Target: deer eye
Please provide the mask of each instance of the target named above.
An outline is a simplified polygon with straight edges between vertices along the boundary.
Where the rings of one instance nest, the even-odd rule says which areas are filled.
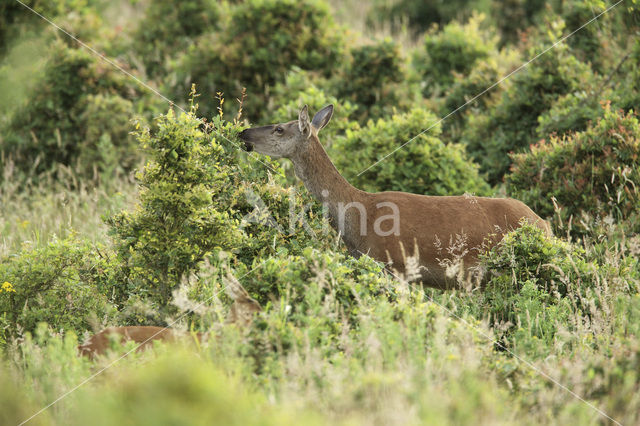
[[[282,135],[284,132],[284,128],[280,126],[278,126],[275,128],[275,132],[280,135]]]

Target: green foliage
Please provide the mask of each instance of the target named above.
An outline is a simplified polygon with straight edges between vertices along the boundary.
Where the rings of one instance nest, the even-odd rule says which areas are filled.
[[[441,131],[434,115],[423,109],[414,109],[408,113],[395,115],[387,120],[369,121],[365,127],[355,130],[349,130],[344,137],[337,139],[332,151],[338,153],[350,153],[350,155],[332,155],[337,167],[352,184],[363,190],[374,191],[396,190],[422,194],[439,195],[447,195],[462,194],[466,192],[482,195],[489,193],[488,186],[478,173],[477,166],[467,159],[464,147],[458,144],[445,145],[438,137]],[[358,176],[360,172],[393,150],[416,136],[417,137],[395,153],[392,160],[381,162],[372,169]],[[429,128],[428,132],[420,133]]]
[[[307,414],[299,417],[281,410],[268,406],[264,398],[242,385],[237,378],[231,378],[212,363],[204,361],[198,356],[184,350],[171,354],[167,354],[158,360],[142,368],[132,365],[116,373],[120,385],[117,390],[110,386],[101,386],[86,394],[72,422],[79,425],[87,422],[99,425],[126,424],[148,425],[167,424],[183,424],[187,422],[191,424],[250,424],[269,425],[298,424],[302,421],[306,424],[316,424],[314,417]]]
[[[57,31],[13,1],[0,2],[0,80],[0,235],[0,382],[0,424],[17,424],[53,401],[58,401],[30,422],[65,424],[251,423],[440,424],[591,424],[605,421],[594,406],[623,424],[640,424],[640,252],[637,153],[639,89],[638,0],[629,0],[555,47],[443,122],[411,141],[425,129],[450,112],[613,4],[599,0],[435,1],[394,0],[373,2],[376,33],[362,35],[335,27],[332,16],[336,5],[349,10],[345,27],[358,28],[369,6],[360,0],[329,2],[325,0],[155,1],[54,0],[27,3],[135,75],[147,75],[162,93],[182,100],[194,80],[207,95],[200,98],[204,120],[195,113],[163,115],[136,139],[128,135],[135,113],[149,117],[156,105],[127,78],[84,50]],[[508,152],[518,152],[506,189],[544,215],[554,214],[552,195],[557,198],[556,232],[577,242],[545,238],[538,229],[525,224],[484,255],[485,287],[472,292],[429,290],[394,279],[372,258],[350,258],[322,216],[321,206],[287,175],[289,165],[240,151],[240,114],[230,124],[222,114],[235,114],[243,85],[248,89],[244,105],[250,121],[263,124],[293,120],[304,103],[313,111],[333,102],[336,114],[320,138],[349,180],[367,190],[397,189],[438,195],[503,192],[505,187],[489,188],[465,153],[468,147],[497,184],[509,166]],[[92,361],[78,356],[76,334],[95,327],[173,322],[175,328],[205,331],[209,339],[183,348],[180,342],[125,356],[94,380],[85,379],[113,362],[112,355]],[[248,328],[225,324],[229,300],[223,288],[227,271],[235,275],[263,308]],[[132,169],[141,155],[139,143],[146,144],[147,165],[131,183],[120,171]],[[446,22],[473,17],[472,9],[493,14],[465,25]],[[359,177],[355,175],[406,142],[410,143]],[[400,31],[401,41],[382,40],[387,31]],[[39,179],[25,183],[21,176],[33,168]],[[439,24],[416,41],[416,33]],[[591,406],[565,390],[572,389]]]
[[[177,119],[170,110],[169,115],[158,118],[158,132],[152,136],[147,129],[139,134],[140,143],[150,150],[150,160],[138,177],[141,188],[139,205],[131,212],[123,212],[109,219],[114,234],[118,239],[118,251],[120,259],[129,269],[129,279],[135,282],[142,281],[140,290],[149,292],[162,304],[168,303],[172,289],[179,281],[183,274],[191,269],[215,248],[230,250],[241,237],[237,230],[237,223],[228,211],[214,209],[213,202],[228,203],[235,190],[231,167],[224,161],[229,155],[215,136],[206,133],[198,128],[202,123],[191,114],[183,114]]]
[[[331,102],[336,108],[331,126],[323,131],[323,140],[333,141],[336,133],[342,133],[348,128],[353,128],[357,122],[364,123],[371,118],[378,118],[399,109],[404,110],[417,100],[411,92],[412,88],[405,75],[404,59],[397,44],[389,39],[385,39],[369,44],[352,48],[342,64],[338,65],[329,79],[318,72],[303,70],[295,66],[287,75],[284,82],[279,82],[270,90],[268,107],[262,114],[265,123],[270,123],[294,119],[302,105],[307,104],[311,111],[317,111]]]
[[[267,101],[269,88],[284,79],[286,72],[296,66],[302,69],[317,71],[327,76],[342,58],[341,37],[324,3],[314,0],[250,0],[238,4],[232,8],[228,25],[218,32],[204,35],[196,39],[176,67],[177,78],[174,93],[181,99],[194,82],[205,96],[201,102],[202,112],[205,116],[213,115],[216,105],[212,101],[216,92],[224,92],[228,98],[239,98],[243,87],[247,89],[248,98],[243,110],[250,119],[256,119],[262,113]]]
[[[278,253],[298,252],[321,234],[325,223],[317,210],[308,209],[310,200],[273,183],[263,168],[275,165],[238,162],[237,154],[239,126],[225,122],[218,116],[212,126],[196,118],[193,110],[189,113],[176,116],[171,111],[158,119],[156,133],[145,130],[138,135],[140,142],[149,150],[150,160],[137,178],[141,187],[138,205],[131,211],[123,211],[109,219],[120,260],[126,267],[126,280],[132,282],[136,291],[148,296],[162,307],[170,301],[172,291],[185,275],[195,270],[198,263],[209,255],[231,251],[241,263],[251,263],[255,257]]]
[[[541,0],[506,0],[502,1],[496,1],[492,2],[492,15],[497,27],[501,33],[502,43],[511,43],[515,42],[526,33],[528,28],[534,23],[535,19],[544,9],[546,1]]]
[[[307,105],[310,112],[315,112],[330,104],[334,105],[334,112],[329,126],[323,129],[320,137],[325,146],[330,146],[338,135],[344,134],[346,130],[357,127],[357,123],[352,120],[356,113],[357,107],[350,102],[341,100],[329,94],[331,89],[330,84],[326,79],[310,76],[308,71],[294,70],[287,75],[284,83],[278,83],[271,92],[271,106],[265,112],[266,118],[264,122],[270,124],[287,122],[297,119],[300,110],[303,105]]]
[[[263,369],[268,360],[284,355],[295,348],[307,344],[323,347],[327,355],[338,345],[343,330],[358,326],[361,309],[380,300],[393,301],[397,299],[396,286],[389,277],[384,276],[382,265],[365,255],[356,260],[341,252],[327,250],[323,251],[308,247],[298,256],[280,256],[265,259],[260,267],[247,278],[244,286],[262,305],[268,307],[267,312],[255,320],[249,333],[250,348],[249,353],[256,363],[258,370]]]
[[[602,55],[601,48],[603,43],[602,36],[603,31],[602,26],[611,23],[606,21],[608,17],[606,13],[596,24],[583,26],[595,17],[603,12],[605,8],[605,2],[601,0],[570,0],[560,2],[560,13],[566,25],[566,32],[570,34],[575,32],[575,34],[567,39],[568,44],[579,58],[584,61],[589,61],[598,69],[603,65],[601,59]]]
[[[0,422],[3,424],[19,424],[34,414],[40,408],[29,401],[25,394],[24,389],[21,388],[21,384],[16,382],[16,378],[11,375],[7,368],[4,365],[0,367],[0,379],[4,385],[0,389]],[[33,425],[48,425],[52,424],[51,419],[46,412],[44,415],[33,420]]]
[[[518,284],[531,281],[535,283],[551,296],[553,292],[557,292],[560,296],[566,296],[570,290],[581,288],[589,274],[589,265],[585,262],[583,251],[575,248],[570,244],[555,237],[546,237],[543,231],[535,226],[527,223],[516,230],[506,235],[501,242],[484,256],[484,265],[489,269],[491,277],[487,288],[499,287],[499,291],[506,296],[516,294],[520,289]],[[504,311],[501,307],[497,307],[496,311]]]
[[[384,279],[382,266],[366,255],[357,259],[347,256],[344,252],[322,251],[307,246],[298,256],[284,255],[266,259],[265,263],[247,280],[246,287],[264,305],[272,300],[285,300],[290,307],[287,313],[289,319],[299,326],[304,326],[311,318],[330,317],[339,322],[342,316],[354,319],[358,313],[358,307],[369,299],[377,297],[395,299],[395,292],[390,281]]]
[[[488,59],[479,63],[464,77],[456,80],[451,86],[444,101],[444,115],[453,111],[465,104],[469,100],[482,92],[499,78],[497,66],[495,59],[491,58],[486,58]],[[477,108],[481,109],[486,108],[492,100],[492,95],[480,96],[466,108]],[[454,119],[461,116],[462,112],[450,118]],[[450,125],[447,121],[445,125]]]
[[[556,199],[560,209],[558,219],[566,224],[571,216],[577,231],[585,230],[580,221],[582,213],[601,219],[608,217],[615,221],[623,221],[638,213],[639,199],[637,184],[640,180],[640,170],[638,166],[638,157],[640,153],[640,125],[633,113],[625,113],[605,106],[604,117],[584,131],[561,137],[553,137],[533,147],[530,152],[513,156],[514,162],[511,174],[506,178],[510,192],[526,203],[541,215],[549,217],[554,213],[552,197]]]
[[[161,76],[167,73],[167,62],[176,56],[190,45],[192,39],[202,34],[218,30],[219,25],[220,13],[218,2],[211,0],[192,0],[176,2],[165,0],[155,0],[150,2],[145,11],[144,19],[140,20],[138,26],[133,35],[134,40],[133,47],[143,62],[148,76],[155,77]]]
[[[439,115],[447,118],[442,122],[444,139],[451,141],[459,142],[464,131],[471,121],[475,120],[477,125],[477,118],[484,116],[487,110],[491,110],[499,103],[506,85],[502,84],[495,86],[495,82],[499,80],[521,64],[520,52],[514,49],[504,48],[499,51],[492,51],[488,57],[475,63],[470,72],[465,75],[456,75],[455,80],[439,100]]]
[[[472,10],[479,10],[483,9],[483,1],[473,0],[455,0],[447,2],[443,2],[438,0],[397,0],[390,1],[386,0],[375,0],[371,9],[367,17],[368,24],[373,27],[390,25],[392,30],[399,30],[402,20],[407,20],[411,29],[416,32],[421,32],[426,30],[434,24],[445,24],[454,19],[463,20],[470,15]]]
[[[554,102],[548,110],[538,117],[538,125],[536,132],[538,138],[544,139],[553,134],[561,135],[572,132],[585,130],[590,122],[595,120],[602,115],[602,109],[596,97],[584,91],[577,91],[560,97]]]
[[[620,68],[620,78],[615,80],[613,85],[617,86],[614,92],[617,98],[616,105],[625,110],[632,110],[636,111],[640,110],[640,69],[636,65],[640,59],[640,40],[634,40],[630,47],[629,52],[620,59],[616,68]]]
[[[132,138],[128,134],[128,123],[134,113],[133,100],[139,96],[132,83],[122,74],[105,65],[85,50],[70,48],[57,42],[46,66],[42,80],[34,86],[31,98],[14,113],[12,119],[0,133],[0,149],[5,155],[13,157],[19,167],[25,172],[40,174],[61,165],[74,168],[85,176],[91,176],[96,169],[102,172],[118,169],[130,170],[138,158]]]
[[[557,99],[563,95],[588,89],[594,82],[595,77],[587,65],[579,61],[565,49],[559,46],[538,58],[528,66],[512,76],[509,88],[504,91],[500,102],[484,116],[475,117],[469,120],[469,124],[463,133],[462,139],[468,146],[469,152],[480,162],[482,171],[487,172],[491,183],[496,183],[502,180],[503,175],[508,171],[511,161],[508,154],[512,152],[519,153],[538,140],[536,133],[536,125],[539,117],[552,107]]]
[[[351,60],[345,67],[342,75],[338,76],[335,83],[339,99],[349,100],[358,107],[357,116],[361,122],[366,118],[374,118],[381,117],[400,101],[397,84],[405,79],[402,67],[402,58],[397,44],[389,39],[385,39],[375,44],[358,47],[351,50]]]
[[[573,312],[588,309],[588,302],[583,305],[589,291],[595,284],[594,265],[586,261],[584,251],[554,237],[548,239],[538,227],[525,223],[522,227],[506,235],[500,243],[484,256],[483,263],[490,273],[490,278],[481,297],[481,304],[487,307],[491,320],[497,324],[504,324],[503,331],[516,334],[515,340],[535,338],[543,339],[548,344],[552,342],[555,335],[562,326],[568,327]]]
[[[73,238],[63,240],[54,241],[42,248],[33,248],[26,246],[17,255],[0,258],[0,321],[3,325],[0,342],[5,342],[6,338],[24,331],[33,331],[40,322],[54,323],[59,330],[88,330],[92,321],[102,321],[114,319],[115,309],[108,298],[112,290],[110,280],[113,267],[109,260],[104,258],[100,250]]]
[[[0,57],[2,57],[8,47],[19,37],[24,36],[40,28],[41,19],[26,7],[16,1],[3,1],[0,5]],[[36,12],[50,19],[55,19],[61,16],[74,14],[81,16],[86,19],[92,12],[91,8],[100,0],[26,0],[21,2]]]
[[[446,91],[454,82],[457,74],[465,76],[470,73],[476,63],[487,58],[492,51],[496,49],[496,40],[480,28],[484,19],[483,14],[471,18],[468,23],[464,25],[454,22],[447,25],[439,32],[437,27],[427,33],[424,38],[424,45],[414,58],[414,66],[422,81],[423,91],[425,95]]]

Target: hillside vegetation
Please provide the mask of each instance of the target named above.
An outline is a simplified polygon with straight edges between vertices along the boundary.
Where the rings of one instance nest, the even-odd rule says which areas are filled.
[[[0,3],[0,403],[0,424],[170,424],[640,424],[640,189],[640,2],[593,0],[457,0],[448,2],[412,0],[223,0],[118,0],[24,0],[26,4],[84,43],[52,27],[20,3],[10,0]],[[245,152],[237,135],[246,127],[294,120],[302,104],[314,112],[332,102],[336,114],[319,137],[339,171],[356,187],[372,192],[392,190],[434,195],[510,196],[523,201],[551,223],[555,236],[549,239],[536,227],[524,225],[480,257],[488,278],[484,288],[440,291],[405,282],[368,256],[353,258],[323,216],[323,208],[294,176],[291,163]],[[200,344],[154,344],[154,350],[121,356],[118,350],[92,361],[78,355],[76,345],[106,326],[157,325],[209,336]],[[224,287],[231,273],[263,308],[244,329],[226,320],[232,302]]]

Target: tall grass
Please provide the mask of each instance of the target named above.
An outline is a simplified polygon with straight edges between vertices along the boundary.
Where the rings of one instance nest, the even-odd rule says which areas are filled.
[[[5,167],[5,175],[0,180],[0,257],[16,252],[25,244],[37,247],[47,243],[55,236],[63,238],[74,232],[93,242],[103,242],[106,238],[106,227],[103,220],[103,216],[121,209],[133,201],[137,192],[137,187],[129,176],[116,176],[100,185],[95,181],[88,182],[74,178],[73,172],[68,171],[66,179],[42,176],[35,182],[27,182],[10,167]]]

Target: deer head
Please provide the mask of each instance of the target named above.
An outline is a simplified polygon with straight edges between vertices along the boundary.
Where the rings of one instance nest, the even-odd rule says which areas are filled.
[[[309,120],[308,109],[305,104],[300,111],[298,119],[285,123],[276,124],[246,129],[238,135],[244,141],[247,151],[251,151],[255,149],[256,152],[276,158],[290,158],[305,151],[308,147],[310,137],[317,136],[317,132],[327,125],[333,113],[333,105],[326,106],[316,113],[312,121]]]

